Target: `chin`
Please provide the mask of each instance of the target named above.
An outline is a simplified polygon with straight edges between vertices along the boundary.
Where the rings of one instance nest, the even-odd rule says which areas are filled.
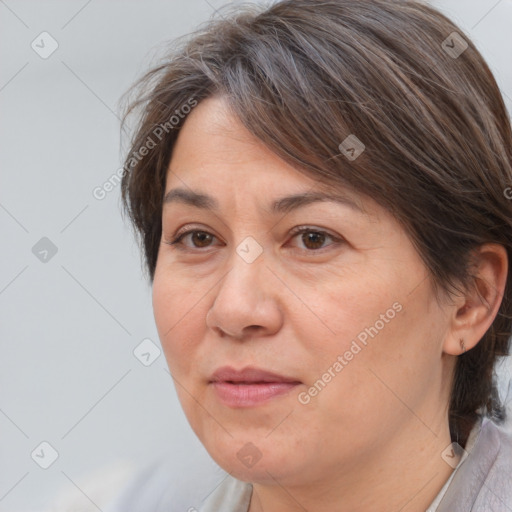
[[[208,435],[199,438],[210,455],[220,467],[239,480],[247,482],[272,483],[286,479],[296,472],[300,473],[300,461],[290,456],[295,450],[286,445],[286,440],[275,434],[275,439],[268,435],[268,431],[260,435],[252,435],[248,432],[233,434],[232,438],[224,430],[221,434],[210,430]]]

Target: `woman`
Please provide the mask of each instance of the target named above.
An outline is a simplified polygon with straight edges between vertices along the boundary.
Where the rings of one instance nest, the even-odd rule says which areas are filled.
[[[512,250],[512,203],[505,192],[512,182],[512,138],[510,124],[499,89],[480,53],[455,25],[434,9],[415,1],[353,0],[284,0],[264,9],[251,7],[209,24],[174,50],[169,59],[142,79],[142,91],[128,109],[141,115],[126,162],[122,186],[124,204],[142,244],[153,296],[156,325],[181,404],[197,437],[228,476],[203,504],[202,511],[451,511],[511,510],[511,436],[502,423],[505,413],[492,376],[499,357],[507,354],[512,327],[511,275],[507,266]]]

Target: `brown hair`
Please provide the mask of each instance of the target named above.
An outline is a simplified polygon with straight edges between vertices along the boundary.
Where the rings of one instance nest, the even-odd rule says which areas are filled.
[[[179,40],[165,62],[146,74],[135,89],[136,95],[125,114],[139,113],[139,122],[126,160],[122,186],[122,201],[142,244],[149,278],[153,281],[161,234],[162,205],[167,168],[176,138],[190,108],[204,99],[217,94],[225,96],[232,111],[253,135],[292,166],[320,181],[348,187],[368,195],[392,213],[405,228],[431,274],[434,285],[447,291],[472,286],[470,250],[489,241],[505,246],[510,261],[512,250],[512,203],[503,193],[512,182],[512,137],[510,123],[500,91],[484,59],[464,33],[436,9],[412,0],[284,0],[265,8],[254,5],[235,9],[229,16],[211,20],[185,40]],[[464,447],[470,431],[480,414],[487,413],[499,421],[503,413],[493,380],[495,358],[507,354],[512,325],[512,278],[509,272],[502,304],[491,327],[476,347],[457,358],[449,414],[451,437]],[[366,146],[357,159],[348,158],[340,145],[352,133]]]

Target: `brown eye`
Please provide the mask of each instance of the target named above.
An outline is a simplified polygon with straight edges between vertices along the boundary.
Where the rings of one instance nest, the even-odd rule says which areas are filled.
[[[303,233],[301,238],[303,243],[306,248],[311,249],[318,249],[322,247],[325,242],[326,238],[325,234],[312,231]]]
[[[295,239],[294,245],[304,253],[314,254],[318,253],[319,254],[325,249],[327,249],[332,246],[338,246],[344,242],[344,239],[317,228],[305,226],[300,226],[291,232],[292,239]]]
[[[188,250],[195,249],[206,248],[212,245],[212,241],[218,237],[213,236],[211,233],[199,230],[188,230],[176,236],[170,241],[165,241],[170,245],[176,246],[179,249]]]
[[[214,237],[209,233],[200,231],[195,231],[191,233],[190,232],[192,242],[195,247],[206,247],[210,244]]]

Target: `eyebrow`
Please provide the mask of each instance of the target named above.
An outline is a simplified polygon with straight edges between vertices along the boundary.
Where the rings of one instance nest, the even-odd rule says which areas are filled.
[[[364,213],[362,208],[351,199],[343,194],[337,193],[313,192],[307,192],[283,197],[273,202],[270,210],[272,214],[286,213],[308,205],[317,202],[329,201],[339,203],[349,207],[355,211],[360,213]],[[167,192],[163,199],[163,204],[180,203],[192,206],[197,208],[209,210],[216,212],[219,210],[219,204],[217,200],[207,194],[181,188],[175,188]]]

